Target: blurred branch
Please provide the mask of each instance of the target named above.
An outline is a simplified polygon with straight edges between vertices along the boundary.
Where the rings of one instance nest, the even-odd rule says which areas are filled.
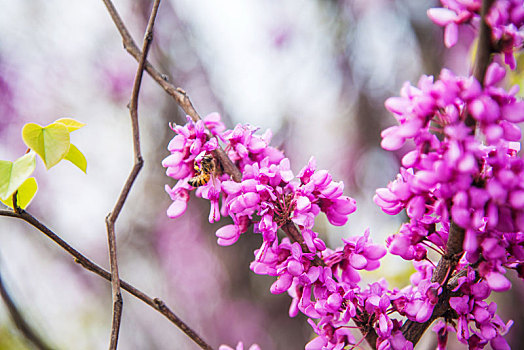
[[[18,329],[25,338],[34,345],[36,349],[43,350],[51,350],[52,348],[33,330],[29,324],[24,318],[22,314],[18,309],[13,300],[9,294],[3,282],[2,276],[0,272],[0,295],[10,315],[12,320]]]
[[[141,154],[140,143],[138,117],[138,100],[145,62],[153,37],[153,28],[159,5],[161,0],[155,0],[149,19],[143,42],[143,46],[135,78],[129,107],[131,119],[133,139],[133,146],[135,159],[133,167],[116,202],[114,209],[110,212],[106,218],[110,261],[113,308],[113,315],[109,350],[113,350],[117,348],[118,339],[122,313],[123,302],[120,287],[120,281],[118,272],[117,253],[115,230],[115,223],[124,205],[133,184],[143,166],[143,159]]]
[[[75,258],[75,262],[79,264],[86,269],[98,275],[111,283],[111,273],[102,268],[90,260],[70,245],[29,213],[23,210],[18,213],[5,209],[0,209],[0,216],[4,216],[18,218],[28,223],[40,231]],[[130,284],[120,279],[119,281],[122,288],[131,294],[156,310],[168,319],[204,350],[213,350],[213,348],[209,345],[193,330],[186,324],[172,311],[167,307],[163,301],[157,298],[152,298]]]

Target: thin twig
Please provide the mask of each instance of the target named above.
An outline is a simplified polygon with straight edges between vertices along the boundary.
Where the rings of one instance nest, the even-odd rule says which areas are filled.
[[[22,335],[38,349],[41,350],[52,350],[52,348],[34,331],[18,309],[16,305],[4,285],[1,274],[0,275],[0,295],[2,298],[10,315],[12,320]]]
[[[151,63],[146,60],[145,65],[145,69],[148,73],[165,91],[169,95],[173,98],[186,114],[190,116],[194,122],[202,119],[196,110],[187,94],[184,90],[169,83],[166,75],[160,73]],[[102,0],[106,6],[109,13],[122,38],[124,47],[128,53],[138,61],[140,60],[141,52],[126,27],[111,0]],[[240,182],[242,178],[242,174],[239,170],[229,158],[224,150],[219,147],[214,154],[223,167],[225,172],[230,175],[234,181]]]
[[[120,281],[118,272],[117,253],[115,230],[115,223],[124,205],[128,195],[139,173],[143,166],[143,159],[141,154],[138,117],[138,98],[146,59],[153,37],[153,29],[155,20],[160,2],[160,0],[155,0],[149,19],[144,38],[142,52],[140,56],[137,71],[134,82],[131,99],[129,105],[132,127],[134,156],[135,158],[133,167],[119,196],[114,208],[106,217],[106,221],[110,259],[113,306],[113,316],[109,350],[115,350],[117,347],[123,304],[120,288]]]
[[[433,321],[444,314],[449,308],[449,297],[453,295],[449,291],[453,289],[448,283],[457,264],[463,252],[463,245],[465,230],[451,220],[450,230],[446,247],[446,254],[442,257],[433,273],[431,281],[436,282],[443,286],[443,291],[435,308],[430,319],[424,323],[419,323],[408,320],[402,327],[402,331],[406,339],[410,341],[415,345]],[[493,50],[493,46],[491,42],[491,30],[486,22],[485,18],[494,0],[482,0],[481,20],[478,43],[477,54],[475,58],[474,71],[474,77],[483,85],[486,71],[492,59]],[[465,123],[474,133],[476,128],[476,120],[470,115],[466,115]]]
[[[72,256],[75,258],[75,262],[79,264],[86,269],[111,282],[111,273],[102,268],[90,260],[78,251],[29,213],[23,210],[19,214],[7,209],[0,209],[0,216],[12,217],[21,219],[34,227],[44,234]],[[152,298],[132,285],[120,279],[121,288],[142,301],[156,310],[164,316],[187,335],[191,339],[204,350],[213,350],[213,348],[208,344],[193,330],[165,305],[163,301],[157,298]]]

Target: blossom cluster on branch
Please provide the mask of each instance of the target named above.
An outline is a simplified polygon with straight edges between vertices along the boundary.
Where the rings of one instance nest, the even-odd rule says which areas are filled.
[[[524,24],[524,9],[522,0],[498,0],[493,3],[486,16],[486,22],[490,28],[492,38],[492,44],[495,49],[504,53],[505,62],[513,69],[516,67],[516,61],[514,55],[514,50],[522,46],[524,37],[520,29]],[[482,0],[441,0],[443,8],[433,8],[428,10],[428,15],[433,22],[445,28],[444,42],[447,47],[452,47],[457,43],[459,32],[459,25],[470,25],[477,30],[480,20],[480,13],[482,5]]]
[[[489,343],[495,349],[509,349],[504,337],[513,322],[504,323],[496,313],[497,305],[486,301],[492,291],[507,291],[512,285],[505,272],[513,269],[524,279],[524,162],[520,156],[521,129],[518,124],[524,120],[524,102],[517,97],[518,87],[504,88],[505,69],[497,63],[490,63],[481,82],[472,76],[459,76],[444,68],[437,79],[422,75],[416,87],[406,82],[400,96],[388,99],[385,106],[396,118],[399,124],[382,131],[382,147],[389,151],[411,148],[402,158],[402,165],[396,179],[376,192],[374,200],[387,214],[395,215],[404,210],[409,220],[385,242],[390,252],[412,262],[415,269],[408,286],[402,289],[390,289],[385,279],[363,285],[359,271],[377,269],[387,249],[372,242],[368,230],[361,235],[345,238],[341,248],[331,250],[314,230],[315,218],[322,213],[332,225],[342,226],[356,209],[356,200],[343,194],[344,184],[334,180],[327,170],[318,170],[314,158],[295,176],[283,152],[270,145],[271,131],[259,135],[253,126],[239,124],[233,129],[227,129],[215,112],[195,122],[191,119],[183,126],[171,126],[176,134],[167,147],[171,154],[163,160],[167,175],[178,180],[175,187],[165,186],[173,201],[167,212],[169,217],[176,218],[185,212],[191,191],[210,202],[209,222],[215,222],[228,215],[233,223],[220,227],[216,233],[219,245],[232,245],[250,228],[262,238],[250,267],[253,273],[277,277],[270,290],[274,294],[287,292],[292,298],[289,315],[305,314],[317,336],[305,346],[309,350],[340,349],[358,344],[365,339],[376,349],[410,350],[417,341],[405,335],[409,322],[422,325],[442,316],[434,328],[440,349],[445,348],[449,332],[456,332],[457,339],[473,349],[481,349]],[[522,0],[500,0],[493,3],[485,18],[490,29],[493,53],[502,53],[511,69],[515,67],[514,53],[523,43],[524,7]],[[433,21],[445,27],[445,44],[452,47],[457,41],[459,24],[467,23],[479,27],[481,1],[441,0],[445,8],[431,9],[427,13]],[[215,154],[221,146],[243,176],[237,183],[223,169]],[[438,266],[430,259],[429,249],[441,258]],[[364,337],[355,340],[353,328],[358,328]],[[436,314],[438,303],[448,308]]]
[[[218,245],[233,245],[249,227],[262,236],[262,245],[254,252],[255,258],[250,267],[255,273],[278,277],[270,291],[276,294],[287,291],[293,300],[289,312],[290,316],[296,316],[299,311],[312,318],[321,319],[318,325],[313,324],[320,337],[309,348],[319,343],[355,344],[347,324],[350,318],[363,311],[367,297],[356,298],[362,294],[357,284],[360,280],[358,270],[372,270],[379,267],[378,259],[385,255],[386,249],[372,243],[367,232],[362,236],[348,238],[340,249],[330,250],[313,229],[316,216],[323,212],[331,224],[340,226],[346,223],[349,215],[356,210],[355,200],[343,194],[343,183],[334,181],[328,171],[317,169],[313,157],[296,177],[290,169],[289,159],[285,158],[283,152],[269,145],[272,134],[268,131],[261,135],[256,134],[256,129],[248,125],[238,125],[232,130],[225,130],[218,114],[214,113],[194,123],[190,118],[185,126],[173,126],[176,135],[167,147],[171,153],[163,162],[169,176],[179,180],[173,188],[165,186],[174,201],[168,210],[168,215],[173,218],[182,215],[186,209],[189,193],[194,188],[187,182],[199,175],[200,163],[205,155],[211,155],[221,142],[226,145],[225,149],[229,157],[242,172],[242,182],[233,181],[217,167],[206,183],[196,189],[196,195],[209,200],[211,204],[209,221],[213,222],[227,215],[233,220],[233,224],[226,225],[217,230]],[[277,234],[280,227],[290,236],[281,238]],[[313,293],[315,302],[310,301]],[[206,127],[211,134],[205,134]]]

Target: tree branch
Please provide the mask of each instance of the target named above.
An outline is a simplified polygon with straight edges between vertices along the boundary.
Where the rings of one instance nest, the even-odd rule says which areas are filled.
[[[133,167],[118,198],[114,208],[108,215],[106,219],[110,260],[112,293],[113,303],[113,315],[109,350],[115,350],[117,346],[122,312],[123,302],[120,289],[120,281],[118,272],[117,253],[115,230],[115,223],[124,205],[133,184],[143,166],[143,159],[141,155],[138,116],[138,98],[146,59],[153,37],[153,29],[155,20],[160,2],[160,0],[155,0],[144,36],[143,45],[135,78],[129,107],[132,125],[133,145],[135,159]]]
[[[476,79],[484,86],[484,79],[487,68],[491,62],[492,58],[492,55],[494,51],[494,47],[492,43],[491,30],[485,19],[494,1],[494,0],[482,0],[481,19],[479,31],[479,36],[477,50],[474,67],[473,74]]]
[[[44,234],[72,256],[75,258],[75,262],[79,264],[86,269],[111,282],[111,274],[90,260],[70,245],[29,213],[23,210],[19,213],[4,209],[0,209],[0,216],[12,217],[21,219],[34,227]],[[163,301],[157,298],[152,298],[130,284],[120,279],[121,288],[153,308],[163,315],[181,330],[201,348],[205,350],[213,350],[213,348],[209,345],[193,330],[185,323],[172,311],[167,307]]]
[[[34,331],[18,309],[16,305],[4,285],[1,274],[0,275],[0,296],[1,296],[13,322],[24,337],[35,346],[36,349],[41,350],[52,350],[52,348]]]

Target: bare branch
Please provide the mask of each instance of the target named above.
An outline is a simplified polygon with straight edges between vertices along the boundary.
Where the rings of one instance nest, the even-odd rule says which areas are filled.
[[[115,230],[115,223],[124,205],[128,195],[139,173],[143,166],[143,159],[141,154],[138,117],[138,98],[146,59],[153,37],[153,29],[155,20],[160,2],[160,0],[155,0],[153,7],[144,36],[142,52],[140,56],[137,71],[135,78],[129,107],[132,125],[133,141],[133,146],[135,158],[133,167],[120,194],[113,210],[106,218],[111,272],[111,277],[113,304],[113,316],[109,350],[115,350],[117,347],[122,312],[123,302],[120,289],[120,281],[118,272],[117,253]]]
[[[70,245],[29,213],[23,210],[19,213],[4,209],[0,209],[0,216],[12,217],[21,219],[34,227],[44,234],[72,256],[75,258],[75,262],[79,264],[86,269],[111,282],[111,274],[90,260]],[[181,330],[201,348],[205,350],[213,350],[213,348],[208,344],[193,330],[185,323],[172,311],[167,307],[163,301],[157,298],[152,298],[135,287],[128,283],[120,279],[121,288],[153,308],[163,315]]]
[[[179,105],[195,122],[201,119],[199,115],[193,106],[189,98],[184,90],[176,87],[172,84],[168,82],[168,77],[162,74],[146,60],[145,69],[154,80],[171,96],[172,96]],[[123,45],[127,52],[138,61],[140,60],[141,52],[126,27],[111,0],[102,0],[107,8],[109,13],[121,36],[123,41]]]
[[[494,1],[495,0],[483,0],[482,3],[481,15],[481,19],[479,31],[479,35],[476,59],[475,60],[473,75],[483,86],[484,82],[484,79],[487,68],[492,60],[492,55],[494,51],[494,48],[492,43],[491,30],[487,23],[485,18],[489,11]]]
[[[13,321],[16,326],[23,336],[30,342],[39,350],[51,350],[52,348],[34,331],[18,309],[16,305],[4,285],[1,274],[0,275],[0,294]]]

